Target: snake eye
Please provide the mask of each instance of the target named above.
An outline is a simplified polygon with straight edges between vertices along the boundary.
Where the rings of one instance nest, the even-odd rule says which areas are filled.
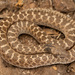
[[[43,50],[49,53],[51,53],[51,49],[48,47]]]

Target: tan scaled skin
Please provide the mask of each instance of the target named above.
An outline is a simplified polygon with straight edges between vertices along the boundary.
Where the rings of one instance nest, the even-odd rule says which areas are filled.
[[[35,9],[31,8],[33,9],[28,9],[21,11],[17,12],[19,13],[14,13],[6,18],[0,22],[0,46],[1,48],[0,53],[3,59],[9,63],[15,66],[23,68],[33,68],[43,66],[55,64],[65,64],[75,61],[75,45],[74,47],[75,43],[75,21],[74,21],[70,18],[69,18],[65,15],[62,14],[58,12],[53,10],[54,9],[49,9],[33,8]],[[53,39],[47,35],[45,33],[37,24],[42,24],[46,26],[54,28],[62,32],[65,36],[66,37],[62,40],[57,40]],[[18,40],[18,36],[23,33],[30,34],[32,36],[40,43],[38,46],[26,47],[19,42]],[[46,53],[46,44],[49,49],[50,47],[51,49],[52,50],[59,51],[59,55],[56,57],[53,55],[49,53]],[[48,45],[47,44],[49,44],[53,47],[51,47]],[[67,50],[69,51],[66,51]]]

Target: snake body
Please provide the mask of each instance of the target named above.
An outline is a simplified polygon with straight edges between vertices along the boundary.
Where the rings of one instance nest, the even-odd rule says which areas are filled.
[[[0,53],[3,59],[9,63],[18,67],[25,68],[33,68],[47,65],[58,64],[65,64],[75,61],[75,45],[74,47],[75,43],[75,21],[72,19],[58,12],[53,10],[54,9],[49,9],[33,8],[35,9],[31,8],[33,9],[26,9],[22,11],[16,12],[18,13],[13,13],[13,14],[7,17],[0,22],[0,46],[1,48]],[[62,39],[57,40],[53,39],[47,35],[46,34],[38,25],[37,27],[37,24],[42,25],[43,25],[54,28],[62,32],[65,36],[65,37],[62,41]],[[39,45],[30,47],[26,47],[22,44],[19,42],[18,37],[18,36],[23,33],[30,34],[32,36],[40,43]],[[45,44],[47,45],[47,42],[49,45],[49,43],[53,46],[55,47],[51,47],[51,50],[56,51],[61,51],[61,53],[63,53],[62,57],[60,53],[56,58],[54,55],[48,53],[44,53],[46,52]],[[49,47],[49,46],[46,47],[50,48]],[[67,49],[69,51],[66,51]],[[65,53],[62,52],[64,52],[65,50]]]

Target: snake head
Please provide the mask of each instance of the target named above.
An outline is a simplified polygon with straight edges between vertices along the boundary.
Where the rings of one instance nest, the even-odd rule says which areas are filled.
[[[60,56],[62,58],[66,56],[67,56],[67,51],[62,48],[60,47],[62,46],[48,44],[46,46],[45,44],[45,49],[43,50],[47,51],[47,53],[53,54],[55,57]]]

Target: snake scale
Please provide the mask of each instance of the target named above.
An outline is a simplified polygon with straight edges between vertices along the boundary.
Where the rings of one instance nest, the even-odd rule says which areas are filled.
[[[0,50],[1,57],[7,62],[18,67],[25,68],[33,68],[43,66],[55,64],[65,64],[70,63],[74,61],[75,61],[75,45],[74,47],[75,43],[75,21],[72,19],[63,14],[52,9],[33,8],[29,9],[26,9],[22,11],[16,12],[18,13],[12,13],[14,14],[10,15],[4,19],[0,21],[0,45],[1,49]],[[62,41],[62,39],[57,40],[50,37],[36,24],[47,26],[58,30],[62,32],[65,36],[65,37]],[[24,46],[26,45],[20,44],[22,43],[18,40],[18,36],[23,33],[31,35],[32,37],[36,39],[39,44],[40,45],[29,47]],[[50,49],[52,51],[58,52],[56,58],[53,54],[49,53],[45,53],[47,52],[45,51]]]

